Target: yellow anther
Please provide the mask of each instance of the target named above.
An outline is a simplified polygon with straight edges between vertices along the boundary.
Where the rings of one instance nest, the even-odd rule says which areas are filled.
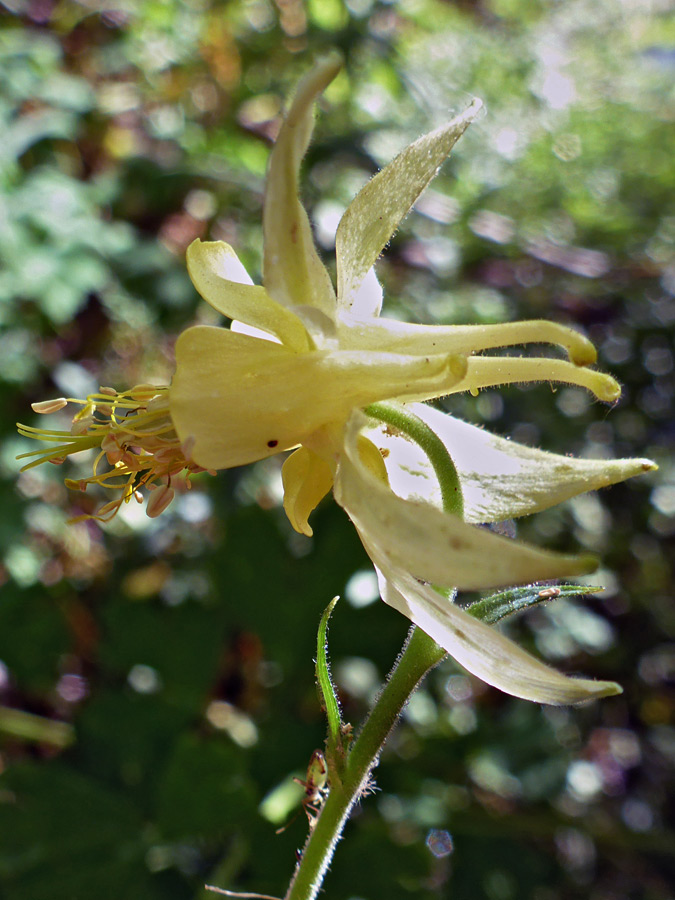
[[[146,513],[150,518],[154,518],[161,514],[169,505],[173,501],[175,491],[167,485],[163,485],[152,492],[147,502]]]
[[[66,407],[68,403],[67,399],[62,397],[56,399],[37,402],[31,404],[33,411],[40,414],[48,414],[56,412]]]
[[[118,393],[114,388],[103,386],[84,400],[61,398],[34,404],[35,412],[46,413],[58,411],[71,402],[83,407],[73,416],[70,432],[45,430],[19,424],[19,431],[23,436],[50,442],[54,449],[37,450],[21,455],[30,459],[24,469],[48,461],[60,465],[68,455],[86,449],[96,449],[90,477],[83,479],[66,479],[67,488],[85,492],[90,484],[118,493],[117,498],[108,502],[93,515],[85,515],[79,518],[108,521],[116,514],[122,504],[134,499],[142,503],[141,488],[152,491],[160,480],[163,485],[149,497],[148,514],[154,517],[158,515],[171,503],[176,488],[167,486],[167,479],[178,479],[181,486],[189,485],[189,476],[202,470],[182,450],[169,412],[167,388],[153,385],[138,385],[128,391]]]

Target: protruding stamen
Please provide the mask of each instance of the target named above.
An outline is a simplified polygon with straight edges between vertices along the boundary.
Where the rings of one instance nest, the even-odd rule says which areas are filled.
[[[31,404],[33,411],[40,414],[48,414],[57,412],[66,407],[68,402],[67,398],[55,398],[57,399],[36,402]]]
[[[71,478],[65,478],[64,483],[67,488],[71,490],[86,492],[87,486],[87,481],[83,479],[79,480],[69,479]]]
[[[189,486],[189,476],[203,470],[191,461],[182,450],[169,413],[167,387],[138,385],[128,391],[119,393],[112,388],[103,386],[84,401],[64,398],[33,404],[34,411],[42,413],[57,412],[71,402],[82,407],[73,418],[70,431],[53,431],[18,424],[19,433],[23,436],[48,442],[52,447],[21,454],[21,458],[30,458],[24,469],[46,462],[61,464],[66,456],[86,449],[98,451],[92,463],[92,475],[83,479],[65,479],[66,486],[70,489],[85,492],[90,484],[118,493],[117,498],[108,502],[93,515],[85,515],[78,518],[108,521],[116,514],[122,504],[134,499],[142,503],[141,487],[152,492],[147,507],[148,516],[156,517],[172,502],[176,484]],[[173,488],[166,483],[175,478]]]
[[[158,516],[169,506],[173,499],[175,494],[174,490],[166,484],[153,490],[148,500],[146,508],[146,513],[148,517],[153,518]]]

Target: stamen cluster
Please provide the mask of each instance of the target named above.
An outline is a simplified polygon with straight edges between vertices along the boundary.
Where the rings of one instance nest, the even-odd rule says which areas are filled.
[[[167,508],[173,499],[176,486],[190,488],[190,475],[205,471],[190,459],[190,448],[180,443],[170,416],[168,388],[154,385],[138,385],[121,393],[110,387],[101,387],[98,393],[89,395],[85,400],[62,398],[34,403],[32,409],[39,414],[56,413],[72,402],[82,407],[73,417],[70,431],[41,429],[19,423],[17,427],[22,436],[44,441],[55,446],[22,454],[19,458],[31,458],[22,471],[47,462],[62,464],[67,456],[83,450],[98,450],[92,465],[92,475],[79,479],[64,479],[67,488],[84,492],[93,484],[117,494],[93,514],[84,514],[73,520],[94,519],[101,522],[111,521],[123,504],[133,499],[142,504],[144,498],[141,489],[151,492],[145,509],[148,517],[156,517]]]

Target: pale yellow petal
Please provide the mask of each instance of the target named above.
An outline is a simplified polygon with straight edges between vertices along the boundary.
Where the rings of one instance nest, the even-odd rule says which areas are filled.
[[[263,287],[254,286],[232,248],[224,242],[203,242],[197,238],[188,248],[186,256],[189,275],[196,289],[207,302],[223,315],[275,336],[286,346],[300,353],[311,348],[311,341],[301,320],[292,312],[281,304],[274,301]]]
[[[171,414],[181,441],[194,441],[192,456],[204,468],[225,468],[248,463],[301,444],[324,425],[345,422],[352,410],[386,398],[444,394],[464,375],[466,359],[449,356],[408,357],[391,354],[318,351],[297,355],[282,346],[219,328],[198,325],[181,334],[176,345],[176,372],[170,390]]]
[[[283,505],[289,520],[294,529],[300,533],[310,536],[314,533],[308,522],[309,515],[332,488],[333,480],[332,471],[328,463],[318,455],[307,448],[301,446],[287,458],[282,467],[282,476],[284,491]]]
[[[358,288],[353,295],[351,307],[348,315],[364,319],[370,319],[376,323],[381,310],[383,302],[383,290],[377,278],[374,267],[370,267]]]
[[[564,360],[544,358],[496,357],[473,357],[468,359],[468,368],[466,377],[452,389],[451,394],[466,391],[477,391],[482,388],[516,383],[539,382],[564,383],[585,388],[592,392],[599,400],[612,403],[619,399],[621,392],[620,386],[616,380],[607,374],[588,368],[574,365]]]
[[[425,135],[410,145],[366,184],[347,209],[338,227],[336,238],[336,250],[338,274],[338,301],[341,309],[350,310],[363,280],[411,207],[433,178],[456,142],[479,112],[482,105],[477,99],[466,111],[445,125]]]
[[[469,355],[491,349],[531,343],[548,343],[558,345],[566,349],[572,362],[576,365],[588,365],[595,362],[597,355],[593,344],[577,331],[561,324],[544,320],[533,320],[492,325],[452,325],[448,326],[412,324],[390,319],[371,319],[344,316],[339,323],[340,343],[353,349],[387,351],[421,355],[440,352],[463,353]]]
[[[365,417],[357,411],[353,413],[345,432],[344,449],[337,472],[334,491],[337,502],[343,506],[366,542],[378,542],[394,565],[423,581],[444,586],[475,590],[588,573],[596,567],[595,560],[587,556],[570,556],[551,553],[520,542],[513,541],[444,513],[430,503],[399,498],[363,465],[357,449],[357,436],[366,423]]]
[[[365,468],[369,470],[372,475],[388,487],[389,485],[389,479],[386,466],[382,454],[375,444],[360,432],[357,439],[357,449],[360,461]]]
[[[469,672],[485,682],[511,695],[535,702],[554,705],[576,704],[621,693],[621,687],[613,682],[567,677],[530,655],[496,629],[482,623],[427,585],[420,584],[413,577],[391,565],[387,557],[366,544],[366,548],[377,567],[382,598],[430,636]]]
[[[335,53],[318,62],[299,84],[294,100],[283,123],[270,157],[263,215],[264,241],[264,284],[270,295],[285,306],[308,305],[319,309],[331,318],[335,316],[335,294],[328,274],[317,253],[307,215],[298,197],[300,165],[310,140],[313,128],[313,109],[316,98],[336,76],[341,66],[341,60]]]
[[[409,408],[435,432],[447,448],[459,472],[464,502],[464,516],[467,522],[496,522],[541,511],[583,493],[609,486],[655,469],[655,463],[645,459],[582,459],[550,453],[501,438],[482,428],[477,427],[424,404],[410,404]],[[417,445],[392,433],[390,427],[380,426],[366,432],[385,453],[389,477],[393,490],[401,496],[411,496],[441,505],[441,499],[436,476],[425,454]]]

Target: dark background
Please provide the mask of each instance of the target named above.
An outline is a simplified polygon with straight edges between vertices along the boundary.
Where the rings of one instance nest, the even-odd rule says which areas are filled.
[[[197,235],[230,241],[259,282],[263,173],[282,104],[318,52],[339,46],[347,66],[328,91],[305,166],[304,195],[328,262],[337,218],[366,178],[410,141],[482,96],[489,112],[467,134],[378,264],[389,313],[424,322],[494,322],[541,316],[581,327],[599,347],[601,365],[624,383],[623,400],[611,410],[574,388],[512,388],[452,399],[448,409],[505,435],[566,454],[652,456],[662,468],[654,475],[576,501],[519,524],[519,535],[546,546],[601,554],[604,593],[536,610],[508,627],[518,641],[566,671],[622,681],[625,694],[576,710],[543,708],[489,690],[448,662],[432,673],[387,747],[376,775],[378,789],[354,814],[325,885],[326,898],[361,900],[446,897],[464,900],[665,900],[674,896],[673,806],[675,629],[672,596],[675,471],[672,464],[675,297],[672,97],[675,27],[666,3],[518,0],[476,2],[341,0],[88,2],[5,0],[0,32],[0,353],[2,514],[0,520],[0,894],[2,900],[179,900],[201,897],[205,880],[234,889],[283,894],[307,828],[303,815],[280,837],[274,831],[294,810],[289,776],[302,773],[325,731],[312,677],[316,626],[331,596],[342,593],[330,631],[330,649],[347,719],[357,725],[405,638],[406,621],[374,599],[368,561],[344,513],[329,501],[315,514],[313,540],[294,534],[279,507],[279,460],[202,478],[157,521],[130,505],[110,526],[66,525],[77,498],[62,487],[61,476],[77,477],[78,465],[18,472],[15,454],[31,449],[13,430],[17,420],[36,425],[30,401],[171,378],[173,340],[190,323],[216,320],[186,278],[184,250]]]

